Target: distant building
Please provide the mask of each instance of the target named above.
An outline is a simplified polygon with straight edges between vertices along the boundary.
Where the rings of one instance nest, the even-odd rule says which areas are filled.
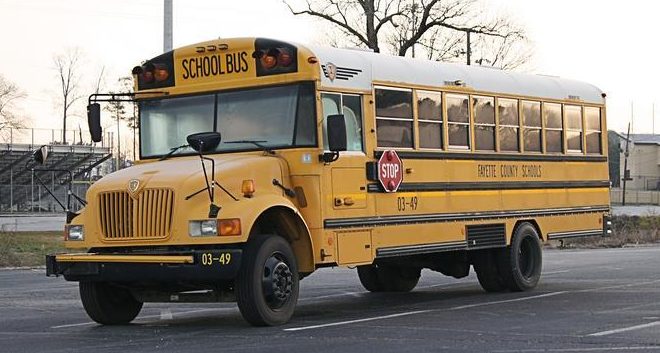
[[[630,134],[628,166],[632,180],[627,181],[626,189],[631,190],[660,190],[660,134]],[[626,138],[625,134],[618,134],[620,141],[620,164],[619,181],[624,177],[624,163],[626,143]]]

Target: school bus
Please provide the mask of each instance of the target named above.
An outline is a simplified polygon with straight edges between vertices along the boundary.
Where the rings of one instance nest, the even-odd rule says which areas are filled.
[[[359,280],[369,292],[411,291],[417,284],[423,267],[458,278],[467,276],[473,267],[483,289],[490,292],[531,290],[537,285],[542,270],[542,242],[575,237],[607,235],[610,231],[605,94],[590,84],[559,78],[390,56],[363,51],[311,46],[261,38],[217,39],[179,48],[151,59],[134,68],[135,93],[130,96],[140,107],[140,160],[134,166],[105,176],[88,189],[84,210],[68,216],[64,240],[71,253],[47,256],[47,274],[79,282],[81,301],[90,318],[101,324],[127,324],[137,316],[145,302],[236,301],[243,317],[252,325],[275,325],[289,322],[298,298],[299,281],[321,267],[356,266]],[[92,94],[88,109],[91,135],[100,135],[99,106],[105,97]]]

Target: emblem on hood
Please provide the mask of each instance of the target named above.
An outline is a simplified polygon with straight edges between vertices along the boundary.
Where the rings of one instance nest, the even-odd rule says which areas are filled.
[[[128,192],[132,195],[130,196],[135,196],[135,195],[138,191],[140,187],[140,181],[137,179],[131,179],[128,183]]]

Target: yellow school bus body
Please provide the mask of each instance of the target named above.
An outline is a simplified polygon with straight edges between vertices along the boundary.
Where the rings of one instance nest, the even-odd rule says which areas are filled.
[[[228,193],[214,187],[215,203],[220,206],[218,220],[240,220],[240,234],[205,237],[190,237],[189,221],[209,219],[209,201],[206,190],[187,199],[206,184],[198,155],[175,155],[165,161],[147,157],[131,167],[108,175],[94,184],[86,194],[88,205],[66,227],[84,226],[84,240],[66,240],[66,246],[82,254],[56,255],[49,260],[49,273],[67,275],[66,266],[77,263],[112,262],[113,257],[128,264],[159,263],[163,266],[202,261],[188,253],[187,249],[242,249],[258,233],[273,233],[285,238],[294,252],[299,273],[305,275],[325,266],[358,266],[441,253],[465,253],[510,245],[519,224],[532,224],[541,240],[604,234],[609,210],[606,122],[604,100],[586,100],[578,96],[543,96],[470,86],[479,74],[462,67],[468,75],[436,85],[394,72],[379,78],[375,71],[386,60],[413,68],[422,62],[376,54],[326,48],[320,52],[297,44],[297,71],[258,77],[254,38],[215,40],[173,50],[174,80],[171,86],[143,89],[136,83],[137,100],[159,99],[304,82],[313,84],[315,101],[316,146],[275,149],[273,154],[259,150],[206,154],[216,163],[215,178]],[[446,96],[452,94],[518,101],[518,121],[523,124],[523,101],[579,106],[582,112],[581,152],[567,152],[567,129],[562,130],[562,153],[548,154],[544,147],[537,154],[524,151],[523,125],[517,127],[518,152],[500,152],[499,113],[495,113],[494,150],[476,152],[474,110],[469,114],[469,148],[461,150],[448,147]],[[324,94],[358,95],[361,106],[362,151],[341,151],[336,162],[322,162],[324,135]],[[407,90],[412,93],[411,148],[378,146],[377,89]],[[442,100],[441,146],[433,149],[420,147],[418,93],[435,91]],[[403,181],[397,192],[384,192],[372,170],[383,151],[396,149],[403,164]],[[328,65],[341,67],[343,58],[366,64],[351,72],[361,75],[373,70],[365,85],[352,85],[328,78]],[[586,106],[599,109],[599,153],[587,153]],[[215,56],[216,74],[204,75],[203,58]],[[477,226],[485,226],[490,238],[473,237],[468,233]],[[244,196],[242,184],[251,179],[255,192]],[[284,187],[295,192],[295,196],[287,196]],[[546,132],[545,123],[539,129],[540,135]],[[327,59],[322,55],[334,52],[335,56]],[[460,272],[447,271],[449,275],[461,276]],[[86,280],[68,273],[73,280]],[[227,73],[230,59],[233,72]],[[132,191],[130,182],[139,184]]]

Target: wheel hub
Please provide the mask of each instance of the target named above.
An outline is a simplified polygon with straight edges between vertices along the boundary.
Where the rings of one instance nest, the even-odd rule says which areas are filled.
[[[279,308],[288,300],[292,293],[293,275],[288,265],[281,260],[273,256],[268,259],[265,264],[263,282],[263,289],[266,301],[271,308]]]

